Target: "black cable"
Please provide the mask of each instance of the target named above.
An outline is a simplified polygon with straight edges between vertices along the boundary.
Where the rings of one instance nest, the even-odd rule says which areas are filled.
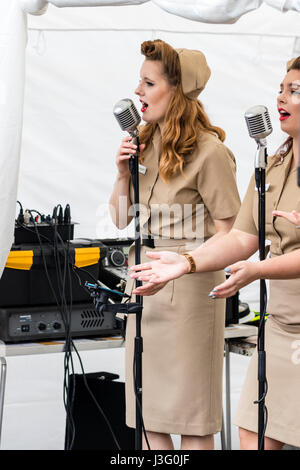
[[[57,306],[61,314],[63,322],[65,327],[66,335],[68,338],[68,322],[67,322],[64,314],[63,299],[61,304],[60,304],[48,272],[47,262],[45,256],[39,232],[36,224],[32,215],[32,210],[27,210],[33,219],[33,223],[40,247],[43,261],[43,265],[45,270],[47,280],[55,300]],[[66,413],[67,417],[67,427],[71,426],[72,429],[74,429],[74,422],[72,416],[69,411],[65,404]],[[65,355],[65,371],[66,371],[66,354],[68,355],[69,357],[69,353],[67,352]],[[66,387],[65,383],[66,383],[66,377],[64,382],[64,387]],[[73,368],[72,357],[71,358],[72,369]],[[58,281],[58,289],[59,287],[59,279]],[[69,361],[67,358],[67,366]],[[66,374],[65,372],[65,378]],[[48,237],[43,237],[46,238]],[[55,260],[56,262],[56,257]],[[57,274],[58,276],[58,271]],[[68,366],[67,369],[68,371]],[[65,403],[65,399],[64,402]]]
[[[134,391],[136,399],[136,403],[137,402],[140,415],[141,419],[141,423],[145,440],[149,451],[150,450],[151,450],[147,435],[147,433],[144,425],[142,409],[138,396],[136,380],[135,368],[136,364],[135,358],[135,354],[134,353],[133,370],[133,379]]]
[[[63,252],[65,252],[65,244],[57,230],[57,225],[54,223],[54,236],[53,245],[56,268],[57,275],[63,283],[62,291],[60,288],[60,283],[58,278],[58,287],[61,297],[61,303],[59,303],[56,293],[49,275],[47,264],[41,240],[41,236],[47,240],[51,245],[52,241],[47,237],[43,236],[39,232],[31,212],[39,212],[34,210],[28,210],[33,220],[34,230],[27,228],[22,224],[18,224],[32,232],[35,231],[38,239],[41,251],[46,277],[58,308],[61,314],[64,324],[66,333],[65,338],[64,383],[64,401],[67,418],[67,429],[66,444],[67,450],[71,450],[74,443],[75,433],[75,423],[72,415],[75,393],[75,381],[74,367],[72,355],[72,347],[78,358],[86,388],[105,421],[111,433],[118,450],[122,450],[121,449],[113,430],[104,412],[89,387],[87,381],[81,358],[71,336],[71,308],[69,312],[69,318],[65,314],[65,310],[67,306],[67,300],[65,294],[64,283],[66,279],[66,271],[61,272],[57,241],[62,242]],[[65,258],[64,270],[68,269],[70,286],[70,291],[71,305],[72,307],[72,282],[70,268],[70,263],[68,259],[70,254],[69,249],[70,245],[68,240],[68,249]],[[70,375],[72,375],[73,381],[72,395],[70,400],[69,393]],[[72,374],[70,372],[69,363],[71,363]]]
[[[61,268],[61,261],[58,248],[58,241],[59,241],[57,229],[57,225],[55,222],[54,227],[54,238],[53,240],[54,256],[58,278],[58,288],[60,289],[61,305],[61,311],[64,317],[65,331],[65,348],[64,371],[64,402],[66,411],[67,421],[66,444],[66,450],[72,449],[75,437],[76,430],[72,412],[75,396],[75,381],[74,366],[72,354],[71,337],[71,322],[72,300],[72,291],[70,288],[70,302],[69,309],[65,293],[67,270],[67,261],[69,246],[64,260],[64,269],[62,273]],[[73,383],[71,398],[69,391],[71,376]],[[65,249],[64,242],[63,244],[63,252]],[[70,365],[71,367],[71,374],[70,371]]]
[[[20,201],[19,200],[15,201],[19,204],[21,210],[23,211],[23,207]]]
[[[69,379],[70,375],[69,363],[71,363],[71,369],[73,373],[73,377],[75,377],[73,359],[70,350],[70,323],[66,314],[66,307],[67,303],[64,295],[65,275],[62,277],[60,267],[60,261],[58,258],[56,236],[54,236],[53,244],[54,254],[58,284],[58,288],[60,295],[60,303],[57,297],[56,293],[49,275],[48,269],[41,240],[41,236],[48,241],[52,248],[52,242],[49,238],[44,236],[39,233],[38,229],[33,217],[32,212],[39,212],[35,210],[28,210],[28,212],[31,216],[33,220],[34,230],[27,227],[23,224],[18,224],[27,230],[36,232],[39,243],[44,267],[47,279],[57,306],[60,312],[65,329],[65,341],[66,347],[65,347],[64,370],[64,393],[63,395],[65,408],[67,419],[67,429],[66,436],[70,434],[69,427],[71,430],[71,435],[74,436],[75,430],[75,425],[70,407],[69,408],[67,395],[69,387]],[[67,445],[67,449],[72,445],[73,439],[72,437],[71,445],[68,441],[68,437],[66,437]],[[74,383],[72,397],[75,396],[75,385]],[[63,285],[63,291],[59,290],[61,285]],[[71,404],[72,406],[73,400],[72,399]]]
[[[73,348],[78,358],[80,365],[82,373],[84,383],[86,388],[97,408],[100,412],[106,423],[110,431],[116,446],[118,450],[122,450],[117,439],[110,423],[103,410],[88,385],[86,375],[84,370],[82,361],[75,345],[72,338],[70,328],[69,329],[69,338],[68,345],[70,349]],[[62,244],[64,250],[64,243],[59,233],[56,230],[55,235],[55,239],[58,239]],[[68,241],[68,248],[65,259],[68,259],[70,254],[69,249],[70,245]],[[70,291],[72,291],[71,272],[69,271]],[[72,442],[71,440],[70,448],[71,450],[74,441],[75,433],[73,433]],[[68,262],[67,265],[70,270],[70,265],[74,266],[73,263]],[[71,410],[73,405],[73,401],[71,399]],[[86,270],[82,270],[86,272]],[[75,374],[74,377],[75,379]]]
[[[33,212],[37,213],[41,218],[42,216],[42,215],[38,210],[34,209],[27,209],[26,208],[25,213],[26,211],[30,213],[31,217],[34,219],[32,215]]]

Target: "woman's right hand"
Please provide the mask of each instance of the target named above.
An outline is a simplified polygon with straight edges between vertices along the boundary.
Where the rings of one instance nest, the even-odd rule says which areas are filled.
[[[131,156],[136,154],[137,149],[137,145],[132,142],[132,136],[126,136],[122,141],[117,153],[116,160],[116,164],[118,168],[118,172],[120,177],[130,176],[129,166],[128,162]],[[141,152],[145,149],[145,144],[140,144],[140,150]]]
[[[153,295],[165,285],[169,281],[177,278],[189,272],[190,266],[185,257],[174,252],[163,251],[159,252],[146,252],[147,257],[153,260],[152,262],[144,263],[130,267],[131,272],[130,277],[136,279],[147,282],[148,283],[135,289],[133,293],[137,295]]]

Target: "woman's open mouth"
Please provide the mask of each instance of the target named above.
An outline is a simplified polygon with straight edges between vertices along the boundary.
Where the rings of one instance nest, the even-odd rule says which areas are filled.
[[[147,110],[148,106],[148,104],[141,100],[140,100],[142,104],[141,112],[143,113]]]
[[[290,115],[287,111],[282,108],[279,108],[278,111],[280,115],[280,121],[282,121],[287,119],[291,116]]]

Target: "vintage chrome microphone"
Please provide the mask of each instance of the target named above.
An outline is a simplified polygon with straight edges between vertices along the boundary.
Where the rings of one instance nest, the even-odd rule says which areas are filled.
[[[266,150],[267,144],[266,137],[271,134],[273,130],[272,127],[270,117],[268,111],[266,107],[262,105],[258,105],[251,108],[247,110],[245,114],[245,118],[249,133],[250,137],[255,139],[258,145],[257,151],[255,159],[255,168],[265,168],[266,164]]]
[[[130,171],[132,176],[133,188],[135,192],[135,197],[139,199],[138,157],[140,149],[139,146],[139,137],[138,126],[141,122],[141,118],[132,100],[127,98],[119,101],[113,108],[113,112],[122,130],[127,132],[133,137],[132,142],[137,145],[137,149],[136,156],[132,155],[129,161],[129,165]],[[140,230],[139,221],[139,217],[137,217],[135,222],[138,222],[138,226],[136,226],[136,235],[135,239],[137,243],[138,242]],[[138,205],[135,205],[135,215],[139,215],[139,209]],[[138,200],[137,204],[140,202]]]
[[[113,111],[116,118],[119,123],[122,130],[127,132],[131,134],[137,132],[137,126],[141,123],[141,118],[132,100],[130,98],[121,100],[114,106]]]
[[[139,167],[138,156],[140,151],[138,126],[141,122],[141,118],[132,100],[128,99],[122,99],[113,107],[113,112],[122,130],[127,132],[133,137],[133,141],[137,146],[137,151],[135,155],[130,156],[129,165],[134,192],[135,245],[135,264],[140,264],[141,260],[140,253],[141,244],[140,227],[139,194]],[[136,450],[142,450],[142,432],[143,428],[142,409],[142,363],[143,339],[141,336],[141,323],[143,303],[142,296],[136,296],[136,302],[140,307],[136,315],[136,334],[134,348],[135,393],[136,399],[136,421],[135,444]],[[142,282],[136,279],[136,287],[142,286]],[[145,437],[147,443],[147,435]]]
[[[248,109],[245,114],[245,118],[250,137],[255,139],[257,143],[257,149],[255,157],[255,175],[256,185],[258,192],[258,216],[259,238],[259,255],[260,261],[265,260],[265,171],[267,160],[267,144],[266,137],[272,133],[272,126],[268,111],[265,106],[259,105]],[[265,399],[267,391],[266,366],[265,339],[265,316],[267,299],[265,279],[260,279],[260,319],[258,333],[258,399],[256,403],[258,404],[258,450],[264,450],[264,438],[266,426],[266,416],[267,410],[265,404]]]

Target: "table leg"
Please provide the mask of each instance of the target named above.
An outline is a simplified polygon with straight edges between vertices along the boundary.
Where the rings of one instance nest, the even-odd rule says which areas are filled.
[[[226,430],[227,444],[226,446],[227,450],[231,450],[231,406],[230,385],[230,356],[229,341],[225,339],[225,351],[226,373]]]
[[[0,446],[1,444],[1,439],[2,425],[3,417],[4,399],[6,381],[6,371],[7,365],[6,361],[4,357],[0,357],[1,368],[0,385]]]
[[[222,410],[222,426],[220,436],[221,434],[221,448],[222,450],[226,450],[226,442],[225,429],[224,414]]]

